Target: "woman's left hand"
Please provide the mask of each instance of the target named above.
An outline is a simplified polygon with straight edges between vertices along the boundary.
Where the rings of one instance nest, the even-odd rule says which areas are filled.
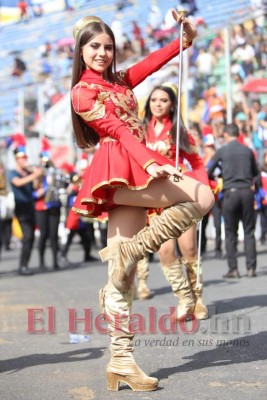
[[[196,25],[191,22],[188,18],[184,18],[184,16],[178,13],[180,12],[174,9],[172,9],[172,13],[173,17],[180,26],[183,20],[184,26],[184,36],[189,44],[196,36],[197,34],[197,29]]]

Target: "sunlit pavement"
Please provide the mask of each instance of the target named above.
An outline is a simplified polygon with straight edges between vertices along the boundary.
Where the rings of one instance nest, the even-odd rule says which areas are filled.
[[[106,325],[99,319],[98,290],[106,284],[107,266],[100,262],[82,263],[83,254],[79,243],[73,244],[69,255],[70,265],[61,265],[61,270],[55,271],[49,268],[50,248],[46,249],[48,272],[42,273],[38,270],[37,253],[35,248],[29,267],[36,273],[32,276],[26,277],[17,275],[17,262],[19,249],[3,253],[0,263],[0,360],[0,400],[43,400],[135,399],[200,400],[205,399],[234,400],[267,400],[267,336],[266,327],[267,305],[267,247],[257,242],[258,258],[257,278],[246,278],[245,260],[242,254],[243,243],[240,243],[239,271],[241,279],[223,279],[222,275],[228,271],[225,259],[214,259],[214,243],[210,240],[203,262],[205,287],[203,296],[211,317],[204,321],[197,321],[170,325],[170,308],[176,305],[177,300],[173,295],[160,269],[158,262],[151,263],[148,284],[154,296],[146,301],[134,300],[133,313],[138,314],[135,320],[137,330],[141,321],[146,332],[135,335],[135,358],[146,373],[160,379],[159,390],[152,392],[134,392],[124,385],[118,393],[106,391],[105,368],[109,358],[109,337],[100,331],[105,331]],[[80,343],[70,343],[70,330],[75,326],[75,318],[82,320],[76,322],[76,334],[82,335]],[[97,256],[95,249],[92,255]],[[84,333],[85,326],[88,332]]]

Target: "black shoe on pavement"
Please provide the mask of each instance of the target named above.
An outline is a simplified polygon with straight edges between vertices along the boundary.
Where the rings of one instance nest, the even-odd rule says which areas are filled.
[[[28,276],[35,274],[33,272],[29,270],[27,266],[22,266],[19,270],[19,275]]]
[[[224,275],[223,274],[223,278],[240,278],[240,275],[238,270],[236,268],[235,270],[227,271],[229,272]]]
[[[84,262],[90,262],[99,261],[99,259],[95,257],[90,255],[86,255],[84,258]]]
[[[253,268],[249,269],[248,269],[247,273],[247,277],[251,277],[249,278],[253,277],[256,277],[257,275],[255,269],[251,269]]]

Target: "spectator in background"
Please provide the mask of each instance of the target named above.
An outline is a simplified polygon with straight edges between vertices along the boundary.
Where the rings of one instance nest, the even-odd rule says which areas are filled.
[[[231,42],[232,46],[236,47],[246,42],[246,36],[244,26],[241,24],[238,25],[234,25],[232,29]]]
[[[144,55],[145,49],[145,42],[143,37],[141,28],[140,27],[136,21],[132,21],[132,32],[133,44],[133,48],[136,54],[140,56]]]
[[[252,277],[256,277],[256,266],[257,260],[256,256],[255,227],[256,220],[254,210],[254,201],[253,180],[258,174],[258,170],[252,150],[238,142],[239,130],[237,124],[227,124],[224,135],[226,145],[217,150],[211,162],[208,172],[210,179],[212,179],[213,173],[218,166],[221,168],[223,181],[223,213],[225,225],[225,236],[226,252],[229,271],[222,277],[227,278],[239,278],[237,255],[238,231],[239,221],[242,221],[244,232],[245,255],[246,259],[247,276]]]
[[[118,0],[116,3],[116,7],[118,11],[120,11],[129,6],[132,6],[132,3],[128,0]]]
[[[253,144],[258,156],[258,162],[262,164],[263,154],[264,151],[267,147],[267,114],[264,110],[261,104],[261,100],[256,99],[252,101],[252,106],[250,110],[252,127],[253,131]]]
[[[213,220],[215,231],[215,258],[219,259],[222,258],[222,237],[221,230],[222,208],[222,195],[221,191],[222,187],[221,170],[219,165],[215,170],[212,175],[212,179],[210,179],[210,185],[212,189],[215,196],[215,202],[213,207],[211,211],[203,217],[202,224],[201,248],[201,252],[205,253],[207,243],[206,230],[210,214],[213,216]],[[216,152],[216,146],[214,137],[212,131],[211,127],[207,126],[202,126],[203,142],[203,163],[207,171],[212,162],[212,159]]]
[[[224,125],[226,110],[226,104],[224,98],[217,93],[217,88],[212,86],[209,90],[205,91],[204,95],[206,100],[204,112],[202,119],[203,122],[211,125],[213,133],[216,139],[222,135],[222,129]]]
[[[267,47],[266,43],[262,38],[256,49],[255,55],[256,63],[257,61],[257,66],[259,70],[266,70],[267,66]]]
[[[55,177],[56,172],[53,164],[50,158],[48,151],[43,150],[40,154],[40,165],[45,171],[44,175],[34,181],[34,190],[33,194],[35,201],[35,212],[36,222],[40,233],[38,246],[39,258],[39,266],[42,271],[46,271],[47,267],[45,261],[45,252],[47,240],[50,239],[50,246],[52,253],[52,261],[54,271],[59,269],[57,258],[58,254],[58,232],[60,217],[60,213],[61,203],[59,198],[58,187],[56,186]]]
[[[239,130],[239,134],[238,139],[239,143],[243,144],[243,145],[247,146],[253,150],[254,150],[251,138],[249,134],[248,135],[247,124],[247,118],[244,112],[239,112],[235,115],[234,119],[234,123],[238,126]]]
[[[124,33],[123,36],[123,43],[124,41],[123,47],[123,51],[121,57],[121,62],[122,62],[135,55],[134,48],[133,50],[132,42],[126,33]],[[119,63],[119,59],[118,57],[118,61]]]
[[[52,73],[52,67],[50,63],[48,62],[46,58],[41,58],[40,61],[40,73],[44,78],[46,77]]]
[[[267,150],[266,150],[263,155],[263,161],[260,170],[260,174],[258,179],[258,183],[261,202],[260,216],[261,218],[261,236],[260,238],[261,244],[265,244],[266,240],[267,228]]]
[[[215,37],[209,41],[210,43],[210,48],[214,55],[217,60],[219,59],[224,52],[224,39],[222,35],[222,33],[218,32]]]
[[[39,47],[39,52],[41,57],[43,58],[47,58],[51,54],[53,47],[52,49],[52,44],[48,41],[47,41]]]
[[[11,75],[15,77],[19,77],[23,75],[23,74],[27,69],[25,62],[20,58],[19,57],[15,57],[14,60],[13,67]]]
[[[15,199],[15,214],[20,224],[23,234],[21,251],[19,263],[19,274],[25,276],[32,275],[32,271],[28,270],[28,265],[30,258],[34,241],[35,219],[33,193],[33,181],[42,176],[43,172],[41,168],[29,169],[27,162],[27,156],[25,148],[26,147],[20,146],[14,150],[14,154],[16,162],[16,165],[15,169],[10,171],[9,178]]]
[[[245,94],[243,93],[241,89],[243,85],[243,80],[240,75],[239,73],[233,73],[233,70],[232,72],[232,99],[235,105],[244,103],[246,100]]]
[[[20,16],[20,20],[23,21],[27,21],[29,17],[28,14],[28,5],[26,1],[18,1],[17,6],[19,8]]]
[[[11,230],[11,226],[12,220],[14,213],[14,208],[15,206],[13,193],[11,192],[9,187],[8,180],[4,165],[0,160],[0,259],[1,257],[1,251],[4,246],[6,250],[10,250]]]
[[[93,220],[84,219],[78,215],[74,213],[71,209],[73,205],[77,195],[83,179],[83,173],[78,174],[76,173],[72,173],[71,181],[67,189],[68,197],[68,209],[66,223],[66,227],[69,231],[66,242],[61,251],[61,261],[65,267],[70,264],[67,257],[68,252],[74,237],[77,233],[81,239],[81,244],[83,248],[84,254],[83,260],[85,263],[95,261],[98,259],[91,255],[92,244],[93,245],[95,241],[94,237],[94,233]],[[62,169],[67,167],[63,164]]]
[[[224,121],[226,109],[226,105],[225,101],[222,96],[220,96],[217,92],[217,88],[215,87],[211,87],[208,91],[207,96],[207,100],[209,116],[211,124],[215,121]]]
[[[213,55],[207,51],[204,47],[203,47],[199,49],[198,57],[197,55],[196,62],[198,78],[199,79],[205,84],[204,87],[206,90],[208,87],[209,79],[212,73],[215,64],[215,60]]]
[[[247,43],[245,39],[240,40],[240,42],[238,46],[234,51],[232,55],[232,59],[241,65],[244,71],[246,77],[247,76],[253,74],[254,70],[254,66],[255,50],[251,45]]]

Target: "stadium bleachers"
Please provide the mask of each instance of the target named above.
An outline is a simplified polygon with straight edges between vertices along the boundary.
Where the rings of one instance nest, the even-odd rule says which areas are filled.
[[[54,43],[63,38],[72,36],[72,28],[75,22],[80,18],[86,15],[100,15],[109,25],[115,17],[122,20],[125,33],[129,34],[131,30],[131,21],[136,20],[142,28],[145,28],[150,4],[151,1],[133,0],[132,5],[120,11],[117,10],[114,0],[91,0],[87,5],[82,8],[72,11],[64,11],[51,14],[45,14],[41,17],[32,19],[27,22],[21,22],[11,25],[3,27],[0,32],[0,79],[2,91],[0,98],[0,110],[1,120],[12,120],[14,114],[14,110],[17,106],[18,90],[36,82],[36,74],[40,57],[37,49],[47,41]],[[228,24],[235,24],[243,21],[248,18],[250,11],[250,0],[212,0],[198,0],[196,2],[198,9],[196,16],[201,16],[209,27],[211,29],[217,30],[222,28]],[[11,76],[11,71],[15,54],[21,55],[29,67],[27,72],[20,78],[15,78]],[[176,7],[179,2],[172,0],[158,0],[156,3],[162,11],[163,16],[171,7]]]

